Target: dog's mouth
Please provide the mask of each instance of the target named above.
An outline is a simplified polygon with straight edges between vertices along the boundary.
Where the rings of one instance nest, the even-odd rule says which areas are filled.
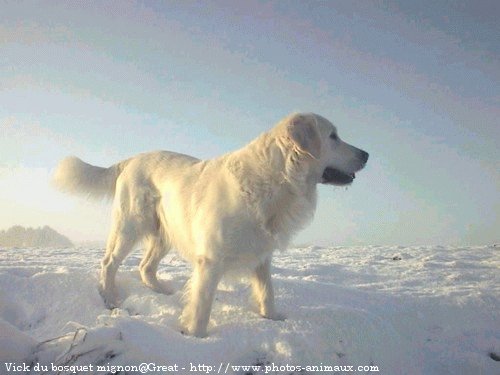
[[[321,183],[325,184],[338,185],[346,185],[352,183],[355,178],[355,173],[346,173],[339,170],[331,167],[327,167],[324,171],[322,175],[322,179]]]

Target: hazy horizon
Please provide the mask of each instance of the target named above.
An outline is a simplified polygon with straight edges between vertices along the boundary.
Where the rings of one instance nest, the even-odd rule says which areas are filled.
[[[451,3],[387,1],[375,2],[264,2],[250,1],[180,2],[116,1],[101,3],[46,2],[11,2],[0,4],[0,230],[16,225],[35,227],[48,225],[75,242],[105,241],[110,220],[110,203],[96,203],[59,193],[50,187],[50,176],[59,160],[73,154],[92,164],[105,167],[141,152],[163,148],[207,159],[240,148],[293,111],[316,112],[334,122],[344,140],[371,153],[368,164],[348,189],[319,186],[318,209],[313,223],[295,238],[294,244],[345,245],[431,245],[481,245],[499,242],[500,183],[498,143],[500,139],[500,3],[494,1],[456,2]]]

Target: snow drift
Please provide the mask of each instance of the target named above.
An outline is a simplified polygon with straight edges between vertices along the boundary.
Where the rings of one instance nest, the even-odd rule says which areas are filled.
[[[182,335],[177,322],[181,309],[182,288],[190,273],[189,266],[173,255],[168,256],[161,265],[160,276],[175,286],[177,292],[170,296],[157,294],[142,285],[137,268],[141,254],[129,256],[118,275],[118,287],[122,299],[121,308],[107,311],[97,291],[97,271],[103,249],[0,249],[0,374],[178,373],[281,374],[348,373],[351,368],[357,372],[388,374],[500,374],[500,297],[499,248],[493,246],[473,247],[369,247],[298,248],[275,254],[273,271],[278,309],[288,316],[284,322],[264,320],[252,311],[248,302],[249,290],[245,283],[222,284],[217,293],[208,338],[199,339]],[[149,368],[138,368],[145,363]]]

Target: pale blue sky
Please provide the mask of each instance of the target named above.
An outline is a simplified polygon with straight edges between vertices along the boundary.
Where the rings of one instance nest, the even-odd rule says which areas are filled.
[[[345,140],[370,152],[370,161],[349,189],[320,186],[318,211],[312,225],[296,237],[295,243],[336,244],[485,244],[499,241],[500,184],[498,143],[500,139],[500,1],[322,1],[225,1],[203,2],[185,1],[29,2],[0,2],[0,230],[15,224],[34,226],[50,225],[76,241],[104,239],[109,225],[109,204],[94,204],[53,191],[47,182],[58,160],[72,153],[93,164],[106,166],[140,152],[166,148],[206,159],[241,147],[292,111],[316,112],[332,120]]]

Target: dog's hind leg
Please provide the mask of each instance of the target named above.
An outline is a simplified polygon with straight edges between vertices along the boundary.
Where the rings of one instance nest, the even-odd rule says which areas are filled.
[[[162,237],[160,234],[147,236],[144,241],[145,251],[143,259],[141,262],[139,267],[143,283],[156,292],[166,294],[172,294],[173,290],[167,285],[157,279],[157,272],[158,266],[162,258],[167,254],[170,249],[170,247]]]
[[[115,280],[117,271],[121,263],[132,250],[137,241],[136,236],[136,232],[133,223],[117,214],[113,223],[113,227],[109,236],[105,256],[101,264],[101,274],[99,291],[108,309],[116,308],[118,304]]]

